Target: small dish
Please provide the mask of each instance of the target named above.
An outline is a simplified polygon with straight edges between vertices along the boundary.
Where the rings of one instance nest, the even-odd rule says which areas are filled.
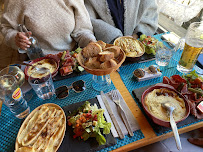
[[[126,60],[131,61],[138,61],[143,54],[144,56],[145,50],[145,48],[143,44],[138,40],[132,37],[128,36],[122,36],[124,37],[120,37],[115,40],[113,44],[122,48],[124,51],[126,55]],[[140,52],[136,50],[131,51],[127,50],[127,46],[123,45],[121,46],[119,43],[119,41],[124,41],[126,38],[126,42],[128,46],[132,45],[134,45],[130,43],[130,41],[135,42],[134,44],[137,44],[138,43],[140,48]],[[137,52],[137,54],[135,53],[136,54],[135,56],[133,52]],[[137,50],[137,45],[136,48]],[[132,46],[134,47],[136,46]]]
[[[40,57],[42,58],[38,58],[34,60],[33,60],[29,63],[30,65],[34,64],[43,60],[50,60],[52,64],[56,65],[55,66],[55,68],[54,71],[50,74],[52,74],[52,78],[56,76],[58,72],[59,67],[59,63],[55,58],[49,57]],[[25,78],[27,81],[30,75],[28,70],[30,70],[28,69],[32,67],[30,66],[26,66],[24,70],[25,76]]]
[[[186,114],[185,115],[181,120],[175,122],[177,123],[184,120],[189,116],[190,112],[190,107],[188,102],[185,97],[175,90],[172,86],[160,83],[154,86],[150,87],[146,90],[144,92],[142,95],[141,100],[142,105],[144,109],[144,110],[149,117],[153,122],[161,126],[168,127],[170,127],[170,123],[171,122],[162,120],[151,114],[151,112],[150,112],[145,104],[145,99],[146,95],[155,89],[158,89],[165,88],[176,93],[178,96],[184,100],[186,110]]]

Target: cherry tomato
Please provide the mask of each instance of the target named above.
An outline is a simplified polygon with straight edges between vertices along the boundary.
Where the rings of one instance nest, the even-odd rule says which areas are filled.
[[[76,58],[78,54],[76,53],[75,53],[71,56],[75,58]]]

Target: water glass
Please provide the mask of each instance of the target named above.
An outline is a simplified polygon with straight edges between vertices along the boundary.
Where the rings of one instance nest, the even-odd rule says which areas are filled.
[[[160,66],[166,66],[168,65],[170,61],[174,51],[172,47],[172,49],[168,48],[164,45],[163,46],[163,42],[162,44],[158,43],[157,46],[155,58],[156,58],[156,64]]]
[[[18,82],[15,77],[16,76],[10,75],[1,75],[1,71],[0,74],[0,90],[1,94],[0,97],[1,99],[4,103],[17,118],[22,119],[26,117],[30,112],[30,110],[29,106],[28,106],[26,101],[23,97],[23,95],[21,89],[22,88],[19,88]]]
[[[30,84],[37,95],[38,97],[44,100],[46,99],[50,99],[54,94],[54,92],[55,92],[53,83],[52,76],[50,72],[45,70],[46,71],[40,71],[40,74],[43,75],[44,75],[44,72],[47,73],[44,77],[36,78],[37,77],[32,77],[32,75],[36,75],[36,73],[31,74],[28,79],[29,84]]]

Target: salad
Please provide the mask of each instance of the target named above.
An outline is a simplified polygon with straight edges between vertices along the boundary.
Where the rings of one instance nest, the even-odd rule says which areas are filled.
[[[155,55],[156,53],[156,45],[159,41],[153,37],[149,36],[147,36],[144,34],[141,35],[139,40],[143,43],[145,47],[145,51],[147,54],[151,54]]]
[[[103,117],[104,109],[99,109],[96,104],[92,105],[87,101],[86,101],[84,105],[80,107],[75,111],[71,113],[68,117],[68,125],[71,126],[72,126],[74,134],[73,138],[79,138],[84,140],[85,141],[89,138],[94,136],[99,144],[100,145],[104,145],[106,142],[106,140],[103,134],[108,134],[110,133],[111,123],[106,122],[104,116]]]

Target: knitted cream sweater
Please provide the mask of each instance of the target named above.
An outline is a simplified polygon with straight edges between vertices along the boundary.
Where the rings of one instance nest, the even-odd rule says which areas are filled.
[[[57,51],[70,50],[78,43],[79,46],[83,47],[87,45],[90,40],[95,40],[92,30],[93,30],[89,16],[87,11],[84,5],[84,0],[6,0],[5,3],[5,10],[2,17],[1,23],[1,31],[5,38],[5,43],[15,49],[19,49],[18,48],[15,43],[15,37],[18,31],[18,24],[23,24],[32,32],[33,36],[37,38],[45,54],[53,53],[59,53]]]

